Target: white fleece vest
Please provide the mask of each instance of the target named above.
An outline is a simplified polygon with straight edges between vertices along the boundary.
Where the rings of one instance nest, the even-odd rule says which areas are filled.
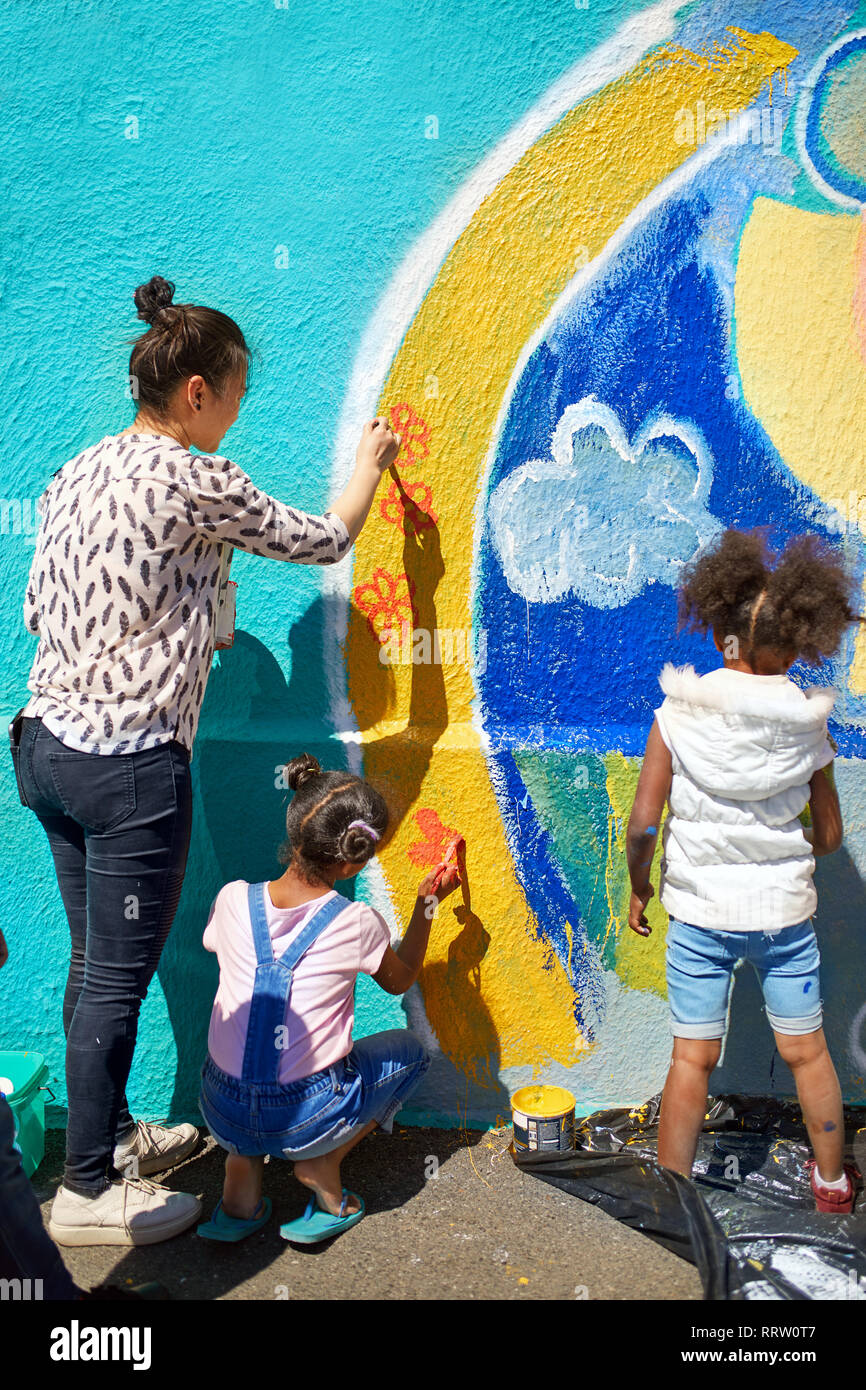
[[[666,698],[656,713],[661,734],[672,755],[673,774],[662,844],[661,901],[670,915],[693,925],[728,931],[767,930],[800,923],[813,915],[818,900],[813,883],[814,858],[798,817],[808,803],[810,777],[834,758],[826,733],[836,692],[818,686],[801,691],[787,676],[757,676],[723,667],[700,677],[691,665],[679,668],[667,663],[658,679]]]

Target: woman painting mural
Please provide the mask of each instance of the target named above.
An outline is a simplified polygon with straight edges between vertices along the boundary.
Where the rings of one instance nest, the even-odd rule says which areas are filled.
[[[26,627],[40,638],[27,686],[32,696],[9,726],[20,797],[39,819],[48,837],[71,935],[71,956],[64,1001],[68,1119],[65,1173],[52,1208],[50,1232],[61,1244],[140,1244],[164,1240],[191,1225],[199,1216],[199,1200],[141,1179],[181,1161],[197,1142],[194,1126],[162,1127],[132,1120],[125,1097],[140,1009],[177,910],[190,842],[192,801],[189,763],[214,649],[220,569],[225,546],[296,564],[332,564],[347,556],[367,517],[381,475],[397,455],[400,439],[381,418],[365,424],[350,483],[323,516],[306,515],[259,491],[240,467],[215,451],[236,419],[245,388],[249,351],[239,327],[226,315],[202,306],[172,303],[173,285],[156,276],[135,292],[135,304],[150,328],[136,341],[129,363],[140,409],[132,426],[89,447],[59,470],[41,499],[42,519],[24,607]]]

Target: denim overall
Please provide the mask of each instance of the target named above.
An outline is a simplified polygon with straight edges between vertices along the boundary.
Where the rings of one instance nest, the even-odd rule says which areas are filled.
[[[215,1138],[230,1151],[249,1155],[270,1152],[282,1153],[295,1122],[310,1114],[309,1101],[327,1103],[333,1090],[332,1068],[298,1082],[281,1085],[278,1078],[282,1053],[278,1045],[280,1031],[286,1023],[294,975],[298,963],[322,933],[346,907],[346,900],[338,894],[321,907],[277,960],[274,956],[265,909],[266,881],[248,885],[248,904],[257,961],[249,1013],[241,1079],[232,1077],[218,1069],[209,1057],[204,1066],[200,1108]]]
[[[267,890],[267,882],[248,886],[248,902],[257,959],[254,987],[248,1021],[242,1076],[244,1083],[277,1083],[281,1053],[277,1045],[278,1031],[285,1025],[292,987],[294,971],[300,961],[322,933],[346,907],[346,900],[338,894],[320,908],[279,958],[275,960],[266,917],[264,896]]]
[[[291,1159],[315,1157],[332,1150],[372,1120],[390,1132],[395,1115],[429,1066],[429,1057],[414,1034],[401,1028],[358,1040],[348,1055],[321,1071],[293,1082],[279,1083],[280,1052],[276,1039],[286,1022],[295,968],[320,935],[348,904],[339,894],[321,907],[276,961],[265,915],[266,882],[248,885],[248,902],[257,959],[257,965],[249,1015],[241,1079],[226,1074],[208,1057],[202,1070],[201,1112],[216,1141],[230,1152],[247,1156],[270,1154]]]

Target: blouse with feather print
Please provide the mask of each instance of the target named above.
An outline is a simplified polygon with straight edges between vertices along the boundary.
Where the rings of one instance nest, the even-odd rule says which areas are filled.
[[[40,497],[41,521],[24,603],[24,623],[39,639],[27,686],[32,695],[21,713],[41,717],[47,728],[69,748],[99,754],[132,753],[175,739],[192,751],[214,649],[218,580],[225,545],[259,555],[302,564],[333,564],[349,553],[350,537],[344,522],[332,512],[317,516],[298,511],[261,492],[241,468],[222,455],[194,454],[166,435],[135,433],[106,437],[63,465]]]

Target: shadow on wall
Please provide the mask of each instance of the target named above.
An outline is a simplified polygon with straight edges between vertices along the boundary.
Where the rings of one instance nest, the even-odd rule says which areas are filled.
[[[347,768],[344,744],[329,737],[330,698],[321,654],[333,640],[343,600],[318,597],[290,631],[291,677],[287,682],[278,661],[260,641],[241,631],[211,674],[192,763],[196,798],[192,838],[181,902],[158,969],[178,1056],[170,1114],[196,1119],[200,1069],[206,1055],[208,1022],[218,979],[217,959],[202,947],[202,935],[212,900],[223,884],[239,878],[252,882],[277,877],[283,870],[276,853],[285,836],[285,813],[291,794],[282,783],[280,769],[292,756],[309,751],[327,768]],[[442,1046],[461,1052],[457,1035],[471,1016],[475,1039],[481,1027],[483,1043],[474,1073],[468,1079],[441,1054],[435,1057],[423,1098],[413,1107],[420,1114],[457,1117],[476,1125],[507,1111],[507,1093],[498,1081],[499,1044],[481,997],[481,965],[490,937],[467,901],[454,910],[456,928],[447,963],[426,969],[420,987],[433,995],[434,1015],[449,1032]],[[411,807],[447,715],[443,692],[430,688],[441,677],[441,667],[413,666],[412,738],[400,731],[365,746],[365,760],[374,763],[379,775],[374,777],[392,809],[392,831]],[[365,726],[376,724],[392,705],[394,676],[389,667],[381,664],[365,705]],[[436,624],[432,595],[417,569],[420,618],[432,630]],[[354,898],[355,879],[340,886],[345,897]],[[409,539],[406,547],[410,565],[420,552]],[[428,561],[437,539],[432,537],[425,548]],[[367,621],[353,608],[349,622]]]
[[[442,911],[451,911],[460,930],[449,943],[446,961],[431,962],[424,967],[419,981],[426,1011],[432,1021],[443,1052],[425,1077],[421,1097],[444,1113],[458,1115],[464,1125],[488,1124],[510,1115],[510,1098],[499,1078],[501,1051],[497,1032],[483,998],[483,961],[492,938],[478,915],[472,911],[468,877],[462,886],[463,902],[453,907],[450,900]],[[458,1070],[450,1058],[461,1058],[462,1070]],[[413,1106],[422,1103],[416,1095]]]
[[[819,908],[814,919],[821,953],[821,981],[826,1039],[840,1080],[844,1100],[854,1104],[866,1104],[866,979],[859,965],[866,956],[866,887],[848,851],[844,847],[832,856],[817,860],[815,878]],[[735,977],[728,1038],[723,1059],[710,1080],[711,1093],[773,1094],[796,1099],[796,1089],[791,1071],[776,1053],[773,1035],[763,1011],[763,999],[756,974],[750,966],[742,966]]]
[[[223,652],[208,684],[192,765],[195,793],[193,832],[181,902],[158,971],[179,1055],[170,1114],[196,1117],[200,1069],[206,1055],[208,1022],[218,980],[217,958],[202,947],[202,935],[212,901],[222,885],[239,878],[252,882],[275,878],[284,872],[276,854],[285,837],[285,813],[291,794],[283,784],[279,769],[301,751],[315,755],[325,768],[347,768],[344,745],[328,737],[327,712],[330,705],[321,658],[325,641],[334,641],[335,616],[327,599],[317,598],[290,632],[289,641],[292,656],[291,675],[288,683],[278,662],[260,640],[238,631],[233,648]],[[339,888],[347,898],[355,897],[353,879]]]
[[[509,1095],[498,1079],[501,1052],[495,1026],[483,999],[483,963],[491,938],[483,920],[473,911],[468,884],[463,885],[461,904],[450,897],[438,912],[447,919],[453,914],[453,932],[445,961],[432,961],[424,965],[417,983],[425,1013],[442,1047],[408,1109],[421,1115],[459,1117],[463,1123],[486,1124],[509,1112]],[[411,663],[409,703],[405,727],[364,744],[364,773],[387,801],[391,814],[390,835],[416,807],[438,742],[448,725],[449,713],[443,663],[429,660]],[[420,530],[407,525],[403,538],[402,557],[414,608],[413,630],[434,633],[439,627],[435,593],[445,573],[438,527],[427,520]],[[368,617],[355,607],[350,614],[347,642],[356,688],[362,687],[363,728],[372,728],[393,705],[393,671],[379,660],[379,645],[370,640]],[[471,880],[471,849],[467,874]]]

